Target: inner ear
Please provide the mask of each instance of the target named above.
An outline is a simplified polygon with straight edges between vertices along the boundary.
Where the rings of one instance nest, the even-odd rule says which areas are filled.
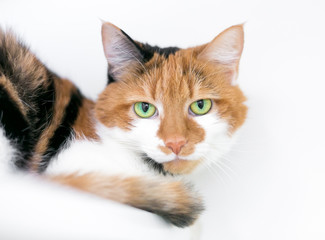
[[[198,56],[198,59],[216,64],[223,64],[232,71],[232,78],[230,81],[236,80],[239,63],[243,49],[244,41],[244,36],[243,25],[235,25],[225,30],[216,37],[209,43],[207,45]]]
[[[216,37],[209,43],[207,45],[201,52],[198,57],[202,59],[223,64],[229,64],[229,65],[238,63],[240,59],[242,53],[244,41],[244,36],[243,25],[237,25],[229,28],[225,30]]]
[[[128,35],[111,23],[105,22],[102,26],[102,40],[105,56],[107,60],[108,64],[108,69],[109,81],[119,81],[124,73],[128,72],[142,64],[143,64],[143,56],[140,46],[133,41]]]

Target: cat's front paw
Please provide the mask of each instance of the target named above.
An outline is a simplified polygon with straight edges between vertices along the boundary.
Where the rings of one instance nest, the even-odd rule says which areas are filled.
[[[162,217],[169,222],[178,227],[184,227],[189,226],[194,223],[204,209],[202,200],[198,194],[193,189],[192,185],[178,181],[162,178],[138,177],[107,176],[94,173],[83,174],[83,175],[72,173],[74,174],[52,176],[49,178],[53,181],[80,189],[97,195],[106,198],[136,207],[156,214]]]
[[[193,188],[190,184],[185,184],[181,182],[169,182],[160,184],[157,194],[149,194],[151,195],[147,200],[147,206],[141,208],[154,213],[162,217],[167,221],[178,227],[186,227],[192,225],[198,218],[201,213],[204,209],[203,203],[201,198]]]

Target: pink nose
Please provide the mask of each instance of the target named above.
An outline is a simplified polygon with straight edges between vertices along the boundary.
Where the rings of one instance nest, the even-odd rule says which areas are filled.
[[[165,142],[166,147],[170,148],[176,155],[178,155],[182,148],[186,143],[186,139],[183,137],[174,137],[167,139]]]

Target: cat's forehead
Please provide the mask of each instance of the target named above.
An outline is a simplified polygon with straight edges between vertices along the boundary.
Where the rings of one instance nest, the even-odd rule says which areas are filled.
[[[151,60],[142,66],[139,73],[130,75],[127,82],[133,82],[136,88],[141,88],[140,94],[148,95],[153,99],[157,101],[164,102],[171,99],[175,102],[182,102],[193,99],[206,98],[217,98],[218,95],[217,90],[222,74],[218,74],[215,67],[211,72],[206,63],[202,63],[196,59],[196,53],[191,50],[180,50],[167,56],[155,53]]]

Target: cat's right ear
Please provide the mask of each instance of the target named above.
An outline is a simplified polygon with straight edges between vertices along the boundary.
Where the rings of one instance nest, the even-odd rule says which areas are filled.
[[[108,22],[104,22],[102,25],[102,40],[105,56],[108,62],[108,66],[109,82],[115,81],[119,81],[124,73],[128,72],[135,68],[143,63],[143,57],[141,53],[138,45],[126,34],[120,29],[114,25]]]

